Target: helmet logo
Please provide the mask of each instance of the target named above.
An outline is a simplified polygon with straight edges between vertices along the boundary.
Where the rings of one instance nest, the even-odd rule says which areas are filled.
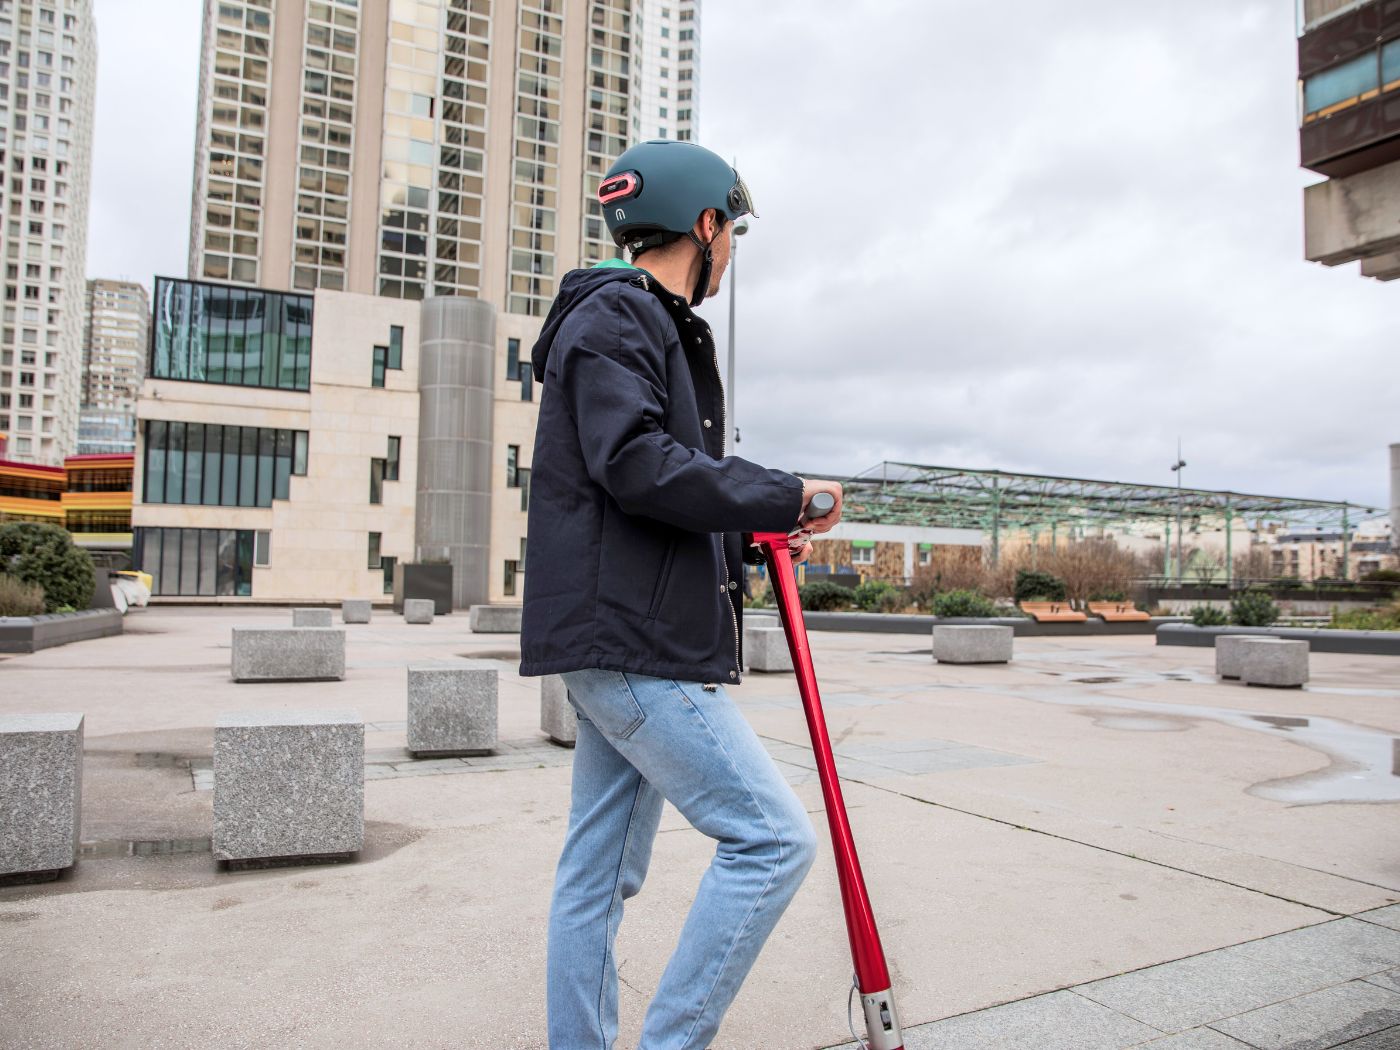
[[[621,221],[625,220],[625,214],[624,210],[619,208],[615,212],[615,218],[617,221]]]
[[[617,200],[634,197],[641,191],[641,180],[637,173],[628,171],[606,179],[599,187],[598,198],[600,204],[607,205]]]

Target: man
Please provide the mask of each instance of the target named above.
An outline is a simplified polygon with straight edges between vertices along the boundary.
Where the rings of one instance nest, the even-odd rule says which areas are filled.
[[[549,928],[548,995],[552,1050],[610,1050],[617,1035],[617,979],[613,945],[625,901],[641,890],[664,799],[718,845],[643,1024],[642,1050],[707,1048],[756,956],[811,865],[816,839],[805,811],[726,692],[741,675],[742,561],[756,557],[743,532],[828,531],[841,517],[839,484],[804,480],[723,453],[724,396],[710,327],[690,310],[716,291],[731,253],[732,222],[753,210],[745,184],[723,159],[692,143],[653,140],[627,150],[599,186],[599,200],[614,240],[631,251],[635,266],[619,261],[567,274],[531,357],[543,390],[532,472],[521,674],[562,674],[579,719],[569,826],[557,871]],[[803,508],[819,490],[836,496],[836,508],[823,517],[802,523]],[[805,560],[811,544],[794,539],[794,560]]]

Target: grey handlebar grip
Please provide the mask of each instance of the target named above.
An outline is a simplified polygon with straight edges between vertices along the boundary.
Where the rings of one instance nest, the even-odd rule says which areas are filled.
[[[818,492],[811,498],[804,512],[804,518],[808,520],[823,517],[831,512],[835,506],[835,499],[833,495],[827,492]]]

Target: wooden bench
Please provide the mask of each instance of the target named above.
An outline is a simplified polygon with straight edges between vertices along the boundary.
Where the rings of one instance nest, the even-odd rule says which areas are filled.
[[[1073,610],[1067,602],[1024,602],[1020,603],[1020,609],[1031,616],[1038,622],[1084,622],[1088,619],[1085,613]]]
[[[1109,622],[1146,621],[1152,619],[1147,612],[1137,610],[1133,601],[1124,602],[1089,602],[1087,607],[1090,614]]]

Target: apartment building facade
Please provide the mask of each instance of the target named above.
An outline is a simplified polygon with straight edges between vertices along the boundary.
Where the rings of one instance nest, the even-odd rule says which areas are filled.
[[[0,6],[0,207],[4,214],[5,295],[0,340],[0,434],[5,435],[6,455],[16,461],[58,466],[77,450],[85,308],[85,274],[96,50],[91,0],[8,0]]]
[[[137,282],[103,279],[87,281],[82,377],[82,392],[78,439],[78,454],[93,455],[133,454],[135,447],[136,403],[145,367],[150,304],[145,288]]]

